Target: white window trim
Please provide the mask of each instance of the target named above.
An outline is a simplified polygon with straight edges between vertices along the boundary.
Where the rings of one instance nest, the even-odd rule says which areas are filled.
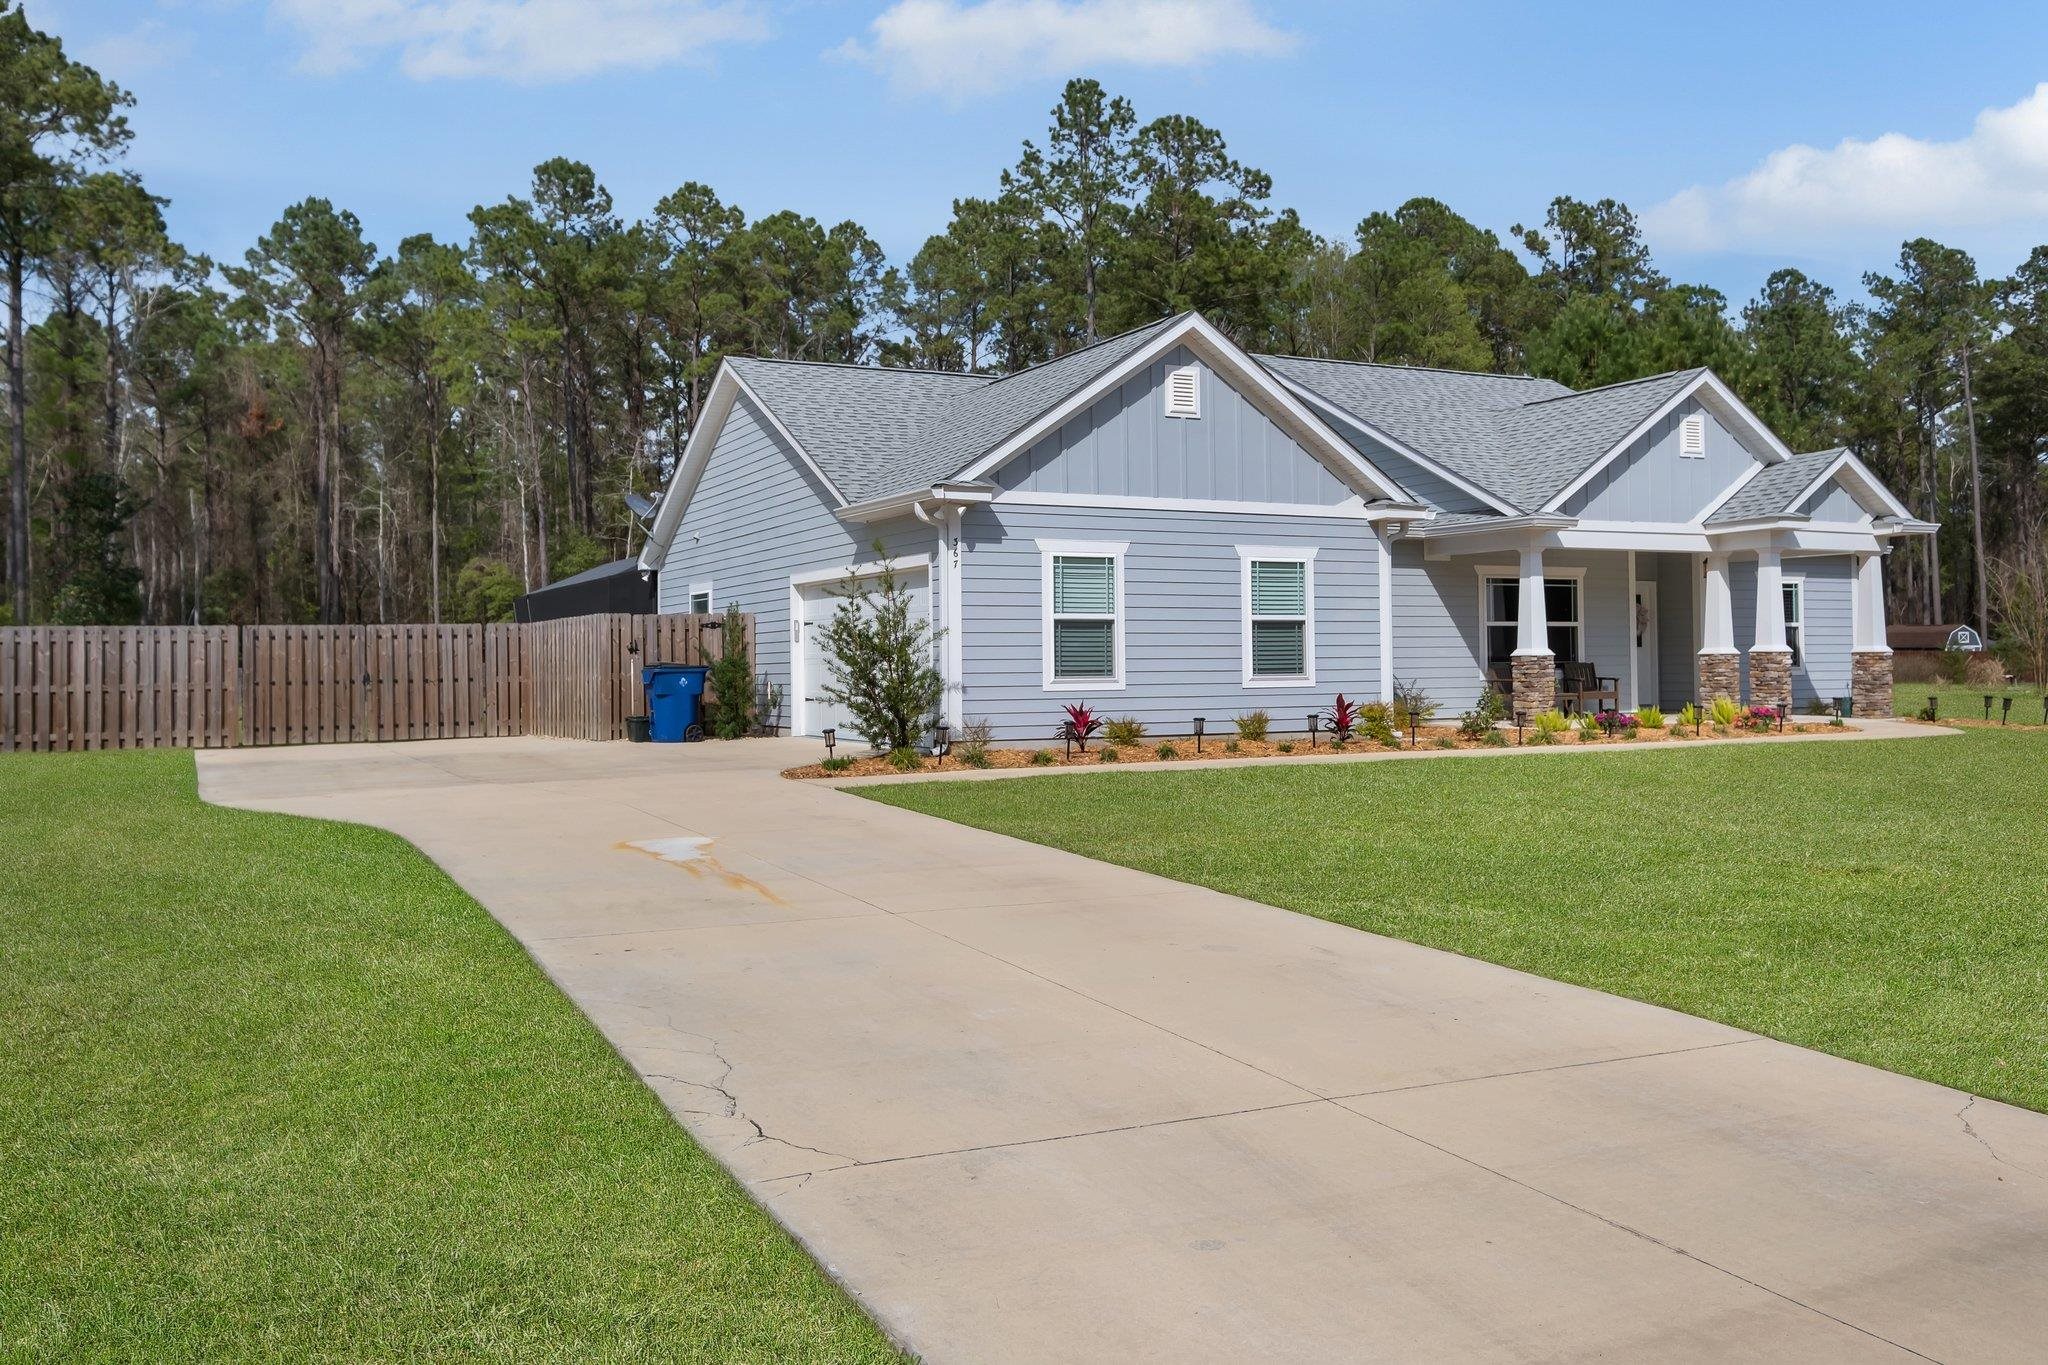
[[[1804,630],[1808,600],[1806,589],[1806,575],[1785,573],[1781,578],[1781,590],[1787,588],[1795,590],[1798,604],[1798,618],[1796,622],[1788,616],[1784,621],[1787,645],[1793,652],[1795,668],[1803,668],[1806,663],[1804,651]],[[1794,632],[1797,632],[1798,644],[1794,643]]]
[[[1238,545],[1236,551],[1240,559],[1241,672],[1243,688],[1257,690],[1314,688],[1316,684],[1316,608],[1315,569],[1317,547]],[[1251,568],[1254,561],[1301,563],[1304,569],[1304,654],[1305,674],[1285,676],[1255,675],[1253,671]]]
[[[1129,542],[1107,542],[1036,540],[1041,556],[1042,691],[1069,693],[1125,690],[1126,684],[1125,558]],[[1053,563],[1056,556],[1111,558],[1114,564],[1114,677],[1105,679],[1057,679],[1054,675]]]
[[[712,581],[691,582],[686,589],[686,606],[692,603],[698,594],[703,594],[707,604],[703,612],[709,614],[717,611]]]
[[[1476,565],[1478,577],[1478,612],[1481,628],[1479,642],[1482,654],[1481,667],[1491,666],[1484,655],[1488,630],[1497,625],[1514,625],[1514,622],[1495,622],[1490,619],[1487,587],[1489,580],[1502,579],[1513,581],[1519,586],[1520,569],[1511,565]],[[1587,600],[1584,581],[1588,572],[1586,568],[1554,566],[1545,564],[1544,579],[1573,580],[1577,585],[1578,620],[1571,623],[1579,632],[1579,654],[1584,658],[1587,640],[1586,631]],[[1546,629],[1559,623],[1546,619]],[[1632,601],[1633,587],[1631,583],[1630,593]]]

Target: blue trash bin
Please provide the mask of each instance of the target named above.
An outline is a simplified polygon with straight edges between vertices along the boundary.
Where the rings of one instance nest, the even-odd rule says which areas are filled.
[[[647,694],[650,738],[654,742],[670,743],[702,740],[701,715],[702,698],[709,666],[656,663],[643,668],[643,684]]]

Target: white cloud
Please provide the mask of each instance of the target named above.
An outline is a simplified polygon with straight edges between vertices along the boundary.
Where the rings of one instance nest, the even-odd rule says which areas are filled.
[[[1037,77],[1075,75],[1100,64],[1183,69],[1225,57],[1273,56],[1293,49],[1295,36],[1271,26],[1244,0],[962,0],[898,0],[871,23],[868,41],[849,39],[836,52],[884,71],[899,89],[962,97]]]
[[[192,46],[190,35],[169,28],[158,19],[145,19],[129,30],[104,36],[79,44],[74,55],[117,83],[123,83],[138,72],[170,66],[188,55]]]
[[[306,43],[299,65],[310,73],[329,74],[354,68],[386,50],[395,50],[400,69],[415,79],[495,78],[527,83],[571,80],[611,70],[645,70],[703,58],[714,45],[765,37],[766,22],[752,0],[271,0],[272,15],[301,33]]]
[[[1771,153],[1753,171],[1718,186],[1692,186],[1644,214],[1645,232],[1660,248],[1702,250],[1823,246],[1866,233],[1913,233],[1989,227],[2048,215],[2048,81],[2013,106],[1983,110],[1966,137],[1940,142],[1889,132],[1869,140],[1849,138],[1828,149],[1796,144]]]

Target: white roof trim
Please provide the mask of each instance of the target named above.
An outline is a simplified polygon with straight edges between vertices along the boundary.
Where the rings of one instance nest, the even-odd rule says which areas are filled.
[[[1191,313],[1013,435],[953,477],[960,480],[978,480],[986,477],[1177,346],[1186,345],[1219,372],[1240,393],[1251,399],[1310,453],[1386,499],[1405,500],[1405,492],[1372,465],[1270,373],[1199,315]]]
[[[657,570],[665,556],[738,396],[744,395],[841,508],[848,504],[845,495],[804,449],[764,401],[741,379],[728,361],[721,362],[696,425],[666,489],[638,561],[642,569]]]
[[[1420,466],[1461,490],[1479,499],[1505,515],[1518,515],[1520,510],[1491,493],[1346,410],[1329,398],[1297,380],[1284,375],[1275,375],[1278,382],[1297,394],[1312,406],[1373,440],[1385,445],[1396,454]]]
[[[1750,439],[1745,444],[1761,445],[1766,452],[1760,463],[1775,464],[1792,457],[1793,452],[1709,369],[1681,388],[1545,504],[1541,511],[1556,511],[1597,474],[1623,455],[1634,443],[1688,399],[1698,396],[1715,408],[1717,414],[1737,429],[1738,439],[1745,431]]]

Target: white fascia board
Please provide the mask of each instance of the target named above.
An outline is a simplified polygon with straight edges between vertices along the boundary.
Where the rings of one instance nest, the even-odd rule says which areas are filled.
[[[1000,491],[990,501],[996,506],[1033,506],[1117,510],[1191,512],[1239,516],[1258,515],[1364,520],[1423,514],[1423,509],[1380,510],[1356,496],[1336,504],[1285,503],[1024,491]]]
[[[1375,441],[1385,445],[1396,454],[1418,465],[1505,515],[1518,515],[1520,510],[1383,431],[1343,409],[1310,387],[1284,375],[1275,375],[1278,382],[1299,396],[1315,410]]]
[[[1852,452],[1845,449],[1825,470],[1791,501],[1790,506],[1797,506],[1816,494],[1832,479],[1844,474],[1872,500],[1881,504],[1882,510],[1878,515],[1911,520],[1913,515],[1890,491],[1869,467]]]
[[[1559,530],[1577,526],[1580,520],[1567,514],[1525,514],[1476,522],[1438,523],[1428,522],[1411,529],[1407,534],[1418,539],[1446,539],[1492,535],[1499,532],[1525,532],[1533,530]]]
[[[1260,365],[1201,317],[1192,313],[990,451],[956,476],[966,481],[981,480],[1177,346],[1186,345],[1313,454],[1354,483],[1362,482],[1382,497],[1402,501],[1406,495]]]
[[[1554,533],[1556,543],[1564,548],[1598,550],[1703,553],[1713,547],[1709,538],[1702,528],[1677,526],[1651,526],[1603,528],[1582,524],[1578,527],[1559,530]]]
[[[1763,447],[1766,453],[1760,464],[1776,464],[1792,457],[1792,451],[1709,369],[1681,388],[1547,502],[1541,511],[1554,511],[1622,455],[1640,438],[1689,399],[1699,397],[1740,434],[1747,432],[1751,442]]]
[[[699,482],[710,455],[738,397],[744,395],[839,506],[844,507],[848,500],[773,412],[738,375],[729,362],[722,362],[676,471],[671,478],[638,561],[643,569],[658,570]]]
[[[1907,517],[1903,518],[1879,518],[1873,524],[1874,533],[1888,537],[1933,535],[1938,533],[1941,523],[1922,520],[1917,518]]]
[[[998,491],[992,484],[955,481],[936,484],[926,488],[897,493],[843,506],[834,512],[840,520],[850,522],[869,522],[912,512],[919,504],[929,508],[983,504],[993,501]]]

